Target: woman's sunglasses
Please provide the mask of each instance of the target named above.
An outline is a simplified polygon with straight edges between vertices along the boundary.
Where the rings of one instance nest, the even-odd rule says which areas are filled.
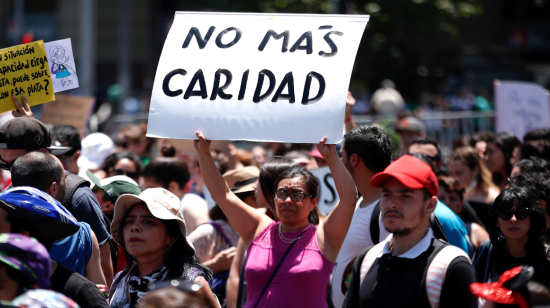
[[[137,178],[138,175],[137,172],[131,171],[125,171],[121,169],[112,169],[113,176],[114,175],[125,175],[133,179],[136,178]]]
[[[525,219],[530,216],[533,211],[533,209],[524,208],[522,209],[517,209],[514,211],[510,210],[502,209],[495,210],[495,214],[501,219],[503,220],[507,220],[511,219],[513,214],[517,218],[515,219],[521,220]]]

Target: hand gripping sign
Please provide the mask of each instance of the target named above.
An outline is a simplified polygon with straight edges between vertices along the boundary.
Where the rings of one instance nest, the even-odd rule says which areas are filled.
[[[153,88],[149,117],[148,136],[179,139],[196,139],[195,132],[201,130],[209,140],[241,140],[316,143],[325,135],[330,143],[336,143],[341,139],[348,86],[356,53],[365,27],[370,17],[358,15],[328,15],[266,14],[177,12],[165,43],[159,63]]]

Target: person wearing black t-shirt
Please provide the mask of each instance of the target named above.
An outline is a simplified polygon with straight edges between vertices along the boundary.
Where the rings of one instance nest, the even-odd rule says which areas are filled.
[[[366,249],[357,257],[353,267],[351,282],[342,308],[363,307],[431,307],[436,302],[441,307],[473,308],[477,306],[476,298],[469,292],[469,285],[476,281],[475,272],[466,253],[460,249],[440,240],[435,239],[429,225],[429,218],[437,203],[438,183],[436,176],[428,165],[416,158],[407,155],[397,160],[382,172],[374,176],[371,181],[371,186],[382,188],[381,209],[382,222],[387,231],[392,233],[383,241],[377,245]],[[444,264],[447,269],[438,271],[444,273],[435,292],[433,286],[426,283],[430,271],[432,262],[437,257],[437,264]],[[438,293],[428,297],[428,291]]]
[[[538,201],[536,192],[529,187],[519,187],[515,185],[501,193],[496,199],[491,210],[493,214],[489,228],[490,239],[479,247],[473,259],[479,282],[496,282],[504,272],[516,266],[525,265],[533,266],[536,271],[532,279],[550,288],[550,249],[545,243],[544,234],[546,227],[546,221],[544,213]]]

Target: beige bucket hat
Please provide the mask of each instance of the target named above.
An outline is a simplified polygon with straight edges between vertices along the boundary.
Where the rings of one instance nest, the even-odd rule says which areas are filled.
[[[111,233],[114,239],[118,244],[123,245],[123,243],[118,243],[119,227],[123,219],[132,206],[138,203],[144,202],[151,213],[155,217],[162,220],[176,220],[178,224],[181,234],[188,249],[194,254],[195,252],[193,245],[188,240],[186,236],[186,225],[183,216],[179,210],[181,202],[180,199],[169,191],[163,188],[149,188],[138,195],[124,194],[118,199],[115,205],[113,220],[111,226]]]
[[[230,171],[223,174],[223,177],[229,187],[233,193],[238,193],[249,192],[254,191],[254,185],[259,177],[260,171],[257,167],[253,166],[246,167]]]

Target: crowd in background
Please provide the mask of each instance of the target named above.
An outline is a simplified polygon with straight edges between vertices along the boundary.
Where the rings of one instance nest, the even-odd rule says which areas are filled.
[[[146,138],[147,122],[122,126],[113,137],[98,132],[83,136],[77,128],[64,125],[48,127],[36,119],[24,101],[0,129],[0,156],[3,170],[0,179],[0,297],[8,305],[19,306],[33,302],[48,308],[48,300],[64,307],[395,307],[405,305],[419,307],[471,307],[509,304],[525,307],[550,303],[550,207],[550,128],[527,132],[522,141],[508,133],[482,132],[456,139],[451,153],[445,157],[436,141],[426,138],[426,125],[409,113],[398,117],[393,130],[401,137],[398,150],[392,152],[392,141],[387,132],[376,126],[356,126],[353,120],[354,99],[349,94],[344,122],[346,131],[341,144],[294,144],[259,142],[212,143],[199,131],[192,151],[184,150],[171,140]],[[340,201],[329,213],[318,210],[320,181],[309,171],[329,167]],[[444,264],[443,276],[435,292],[429,284],[432,262]],[[474,96],[457,94],[451,105],[463,111],[478,103]],[[380,98],[380,109],[403,108],[397,104],[387,107]]]

